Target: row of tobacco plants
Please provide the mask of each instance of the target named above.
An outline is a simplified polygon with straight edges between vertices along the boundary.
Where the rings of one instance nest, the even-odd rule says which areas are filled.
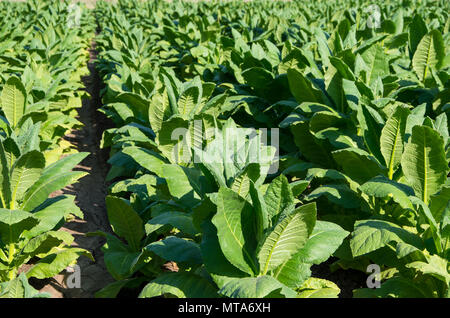
[[[106,267],[116,281],[97,293],[97,297],[116,297],[122,288],[138,289],[140,297],[170,296],[183,297],[337,297],[341,290],[334,282],[312,276],[311,267],[334,258],[329,270],[350,269],[366,272],[368,266],[379,267],[380,288],[363,288],[352,291],[355,297],[449,297],[449,263],[450,256],[449,111],[449,13],[446,1],[393,1],[377,6],[366,0],[324,1],[180,2],[119,0],[116,5],[98,1],[95,12],[101,31],[96,40],[99,52],[97,67],[106,86],[102,92],[103,112],[115,123],[115,127],[104,132],[102,146],[111,148],[108,178],[111,184],[106,202],[108,215],[114,234],[100,233],[107,241],[103,248]]]
[[[70,233],[59,230],[65,222],[76,216],[82,218],[83,214],[75,204],[73,195],[50,195],[83,177],[86,173],[72,170],[88,153],[79,153],[62,137],[82,124],[74,118],[85,94],[82,88],[81,77],[88,74],[87,64],[89,57],[90,40],[94,35],[95,19],[80,7],[71,7],[69,2],[35,0],[26,2],[0,2],[0,106],[0,298],[49,297],[48,293],[40,293],[29,284],[28,278],[43,279],[53,277],[76,262],[81,255],[93,258],[89,252],[80,248],[71,247],[74,238]]]
[[[394,1],[366,11],[369,1],[348,1],[336,3],[328,1],[300,2],[265,1],[210,3],[119,1],[117,5],[99,2],[95,11],[101,32],[97,39],[99,54],[97,67],[106,86],[102,93],[105,113],[117,126],[104,132],[102,146],[111,148],[108,181],[112,181],[106,201],[109,219],[115,234],[97,233],[107,238],[104,248],[106,266],[116,281],[97,293],[97,297],[114,297],[124,288],[138,288],[140,297],[168,296],[185,297],[337,297],[341,291],[335,283],[311,276],[311,267],[334,257],[330,270],[351,269],[365,272],[370,264],[380,267],[381,287],[374,289],[364,288],[353,291],[354,297],[449,297],[450,226],[449,143],[448,117],[449,107],[449,25],[448,4],[443,1]],[[267,143],[262,144],[264,127]]]

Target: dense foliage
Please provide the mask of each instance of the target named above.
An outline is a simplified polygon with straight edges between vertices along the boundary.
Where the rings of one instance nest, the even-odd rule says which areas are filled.
[[[201,2],[123,1],[114,5],[100,1],[94,11],[102,31],[97,38],[99,54],[97,66],[106,86],[103,92],[103,110],[117,126],[104,132],[103,147],[111,147],[109,181],[113,181],[107,200],[108,216],[115,234],[98,233],[108,239],[104,249],[106,267],[117,281],[98,293],[98,297],[114,297],[124,287],[143,287],[139,297],[170,295],[181,297],[336,297],[341,291],[334,283],[311,276],[311,266],[335,257],[332,267],[365,271],[370,263],[381,267],[381,288],[354,290],[356,297],[449,297],[450,226],[449,149],[449,7],[446,1],[392,1],[370,9],[368,1],[260,1]],[[269,144],[260,149],[264,155],[255,162],[251,157],[255,139],[243,133],[243,128],[279,128],[279,153]],[[240,149],[226,143],[230,130],[243,142]],[[280,165],[277,173],[268,173],[268,166],[275,161]],[[185,128],[177,140],[172,137],[175,130]],[[201,133],[213,130],[215,139]]]
[[[79,171],[71,171],[88,153],[77,153],[68,141],[64,140],[63,136],[82,124],[74,118],[83,98],[81,77],[88,73],[87,67],[89,40],[93,35],[94,22],[92,17],[84,13],[81,20],[83,28],[68,28],[67,23],[70,12],[68,2],[30,1],[26,3],[0,2],[1,21],[0,72],[0,103],[1,107],[0,128],[0,298],[47,297],[51,295],[37,292],[28,282],[28,278],[34,277],[40,279],[53,277],[72,264],[82,255],[92,258],[89,251],[71,246],[75,238],[69,233],[60,229],[66,221],[76,216],[82,218],[83,214],[75,204],[75,195],[50,195],[87,174]]]

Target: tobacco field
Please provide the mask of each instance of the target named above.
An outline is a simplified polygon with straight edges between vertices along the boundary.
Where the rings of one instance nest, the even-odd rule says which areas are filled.
[[[163,1],[139,0],[97,1],[93,6],[71,1],[30,0],[23,2],[0,1],[0,298],[75,297],[120,298],[124,297],[233,298],[450,298],[450,120],[450,2],[442,0],[395,0],[376,3],[368,0],[319,1]],[[79,272],[81,286],[70,287],[70,277]]]

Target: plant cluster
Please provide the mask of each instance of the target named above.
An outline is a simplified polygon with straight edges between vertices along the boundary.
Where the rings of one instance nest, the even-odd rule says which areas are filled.
[[[83,214],[75,204],[75,195],[50,195],[83,177],[87,173],[71,170],[89,154],[76,152],[69,142],[63,139],[65,134],[82,125],[75,118],[83,97],[81,77],[87,74],[89,38],[93,36],[93,17],[87,15],[85,10],[81,18],[82,28],[67,28],[66,23],[70,13],[69,2],[36,1],[22,3],[0,2],[2,44],[0,48],[0,109],[0,298],[49,297],[47,293],[40,293],[28,283],[28,278],[43,279],[53,277],[71,265],[82,255],[92,258],[89,252],[81,248],[71,247],[75,237],[60,228],[70,219],[76,217],[83,218]]]
[[[311,266],[336,257],[331,269],[355,269],[365,272],[370,263],[381,267],[381,289],[355,289],[355,297],[449,297],[450,228],[449,139],[449,26],[448,4],[444,1],[393,1],[376,7],[378,22],[364,0],[297,2],[261,1],[199,2],[195,3],[119,0],[116,5],[98,1],[95,13],[102,31],[97,38],[99,54],[97,67],[106,86],[103,92],[103,111],[117,126],[104,132],[102,145],[111,148],[109,179],[112,183],[107,200],[108,216],[115,234],[97,233],[108,239],[104,247],[106,267],[117,281],[98,292],[97,297],[115,297],[123,287],[143,287],[140,297],[167,295],[185,297],[337,297],[341,290],[332,282],[311,276]],[[231,136],[226,132],[250,128],[279,128],[279,150],[268,144],[260,149],[266,155],[257,162],[250,160],[254,139],[241,135],[242,148],[228,147],[224,141]],[[278,159],[278,173],[268,173],[268,162]],[[177,139],[173,138],[174,131],[181,128],[187,132]],[[215,138],[202,134],[213,130]]]

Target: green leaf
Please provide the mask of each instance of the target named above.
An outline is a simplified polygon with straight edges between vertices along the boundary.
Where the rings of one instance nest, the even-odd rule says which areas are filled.
[[[201,97],[200,85],[198,86],[192,86],[187,89],[183,92],[179,98],[177,105],[178,105],[178,111],[181,116],[185,119],[189,119],[193,114],[200,101]]]
[[[401,277],[395,277],[390,279],[389,279],[381,284],[380,288],[370,289],[367,288],[354,290],[353,296],[356,298],[385,298],[389,297],[400,298],[426,298],[430,297],[423,289],[420,284],[418,284],[413,280]]]
[[[168,261],[173,261],[177,263],[182,263],[192,266],[198,265],[202,264],[202,258],[199,246],[195,242],[173,236],[169,236],[164,239],[150,244],[145,247],[145,249],[152,252],[156,254],[162,258]]]
[[[361,105],[360,111],[358,111],[357,116],[363,131],[364,140],[369,150],[378,161],[382,164],[384,164],[384,160],[381,152],[380,141],[384,122],[380,115],[374,109],[369,106]]]
[[[387,121],[381,132],[381,137],[380,142],[381,152],[385,160],[388,170],[388,178],[392,180],[394,171],[401,161],[401,157],[403,152],[403,140],[405,132],[406,126],[406,121],[408,116],[411,112],[406,108],[401,106],[396,108],[395,112],[392,115]]]
[[[349,209],[359,208],[361,205],[361,198],[356,192],[352,190],[345,184],[327,184],[319,187],[306,196],[305,200],[310,201],[318,198],[324,196],[330,201],[335,204],[342,206]]]
[[[310,277],[312,273],[310,267],[311,269],[312,264],[302,262],[301,258],[296,254],[287,261],[282,264],[273,272],[272,276],[282,283],[291,288],[296,289],[301,286],[302,283]]]
[[[335,166],[332,158],[327,150],[320,142],[311,132],[309,128],[309,121],[302,121],[300,122],[294,122],[296,124],[290,125],[290,129],[294,137],[295,144],[299,149],[302,155],[311,162],[319,164],[324,167],[330,168]]]
[[[65,187],[66,186],[75,182],[79,179],[87,175],[87,172],[73,171],[58,174],[53,176],[53,173],[51,176],[43,173],[37,182],[32,185],[25,194],[24,199],[20,207],[24,210],[32,211],[46,200],[50,194]]]
[[[114,231],[118,236],[125,238],[132,248],[137,251],[140,245],[140,241],[144,236],[144,228],[142,220],[138,214],[133,210],[133,208],[122,199],[117,197],[107,196],[106,199],[106,204],[108,216],[109,220]]]
[[[412,59],[412,67],[418,77],[420,81],[425,82],[425,80],[432,77],[431,68],[438,68],[442,62],[445,56],[445,48],[443,40],[442,35],[438,30],[433,30],[422,38],[419,43]]]
[[[33,277],[41,279],[52,277],[58,274],[62,271],[67,267],[76,263],[76,261],[79,257],[83,255],[92,259],[93,261],[93,258],[89,252],[83,249],[79,248],[68,248],[63,250],[56,253],[53,253],[38,261],[26,274],[28,278]]]
[[[172,113],[171,110],[169,98],[166,89],[161,93],[157,93],[153,95],[149,107],[149,121],[152,129],[157,135],[161,128],[163,122],[169,118]]]
[[[30,229],[38,223],[38,220],[31,213],[19,210],[0,209],[0,239],[3,244],[7,244],[16,243],[23,232]]]
[[[184,212],[171,211],[160,214],[148,221],[145,227],[146,234],[148,235],[159,229],[165,225],[171,225],[179,230],[183,233],[188,235],[195,236],[198,232],[194,226],[192,216]]]
[[[352,238],[350,242],[350,246],[352,251],[353,257],[364,255],[381,248],[392,242],[397,242],[395,243],[403,242],[414,246],[420,249],[424,246],[420,238],[420,237],[390,222],[379,220],[364,220],[355,222],[355,230],[352,235]]]
[[[39,220],[38,224],[24,234],[25,237],[30,238],[34,237],[43,233],[47,231],[54,230],[58,230],[57,225],[61,226],[61,222],[68,217],[69,213],[70,214],[78,215],[77,214],[81,213],[80,209],[76,206],[75,202],[75,196],[58,196],[60,197],[53,198],[46,201],[46,205],[42,207],[39,211],[33,213],[34,217]]]
[[[108,271],[114,279],[119,280],[125,279],[131,276],[135,271],[139,269],[140,265],[140,260],[146,256],[143,252],[134,250],[129,246],[125,244],[118,238],[108,233],[109,234],[101,234],[107,238],[107,242],[102,248],[104,255],[104,259],[105,265]]]
[[[274,269],[289,259],[293,255],[297,253],[305,244],[314,227],[317,212],[315,203],[304,205],[282,218],[267,235],[259,250],[258,258],[262,275]]]
[[[232,280],[220,289],[219,293],[226,297],[233,298],[279,298],[284,296],[286,298],[294,298],[296,294],[295,292],[284,285],[271,276],[258,276],[260,277],[237,278]]]
[[[26,92],[24,87],[20,79],[12,75],[7,81],[3,88],[3,90],[0,97],[2,109],[8,121],[12,127],[16,127],[20,121],[25,112],[26,106]]]
[[[0,283],[0,298],[49,298],[52,296],[47,293],[40,293],[29,284],[25,274],[21,273],[20,275],[13,280],[8,282]]]
[[[271,181],[264,195],[264,199],[268,218],[268,227],[269,227],[276,223],[282,214],[289,214],[294,208],[294,198],[288,181],[286,177],[282,174]]]
[[[254,232],[254,225],[255,219],[252,207],[247,201],[230,189],[226,188],[220,188],[217,197],[217,214],[212,218],[212,222],[217,229],[218,233],[219,241],[222,251],[228,260],[235,266],[241,270],[255,276],[258,272],[258,268],[256,264],[254,252],[256,248],[256,242]]]
[[[340,150],[334,151],[332,154],[337,163],[341,166],[344,173],[352,179],[356,181],[360,184],[366,182],[377,175],[382,174],[384,169],[380,165],[375,158],[371,156],[366,152],[358,148],[348,148]]]
[[[372,196],[379,198],[391,198],[403,208],[406,209],[413,209],[412,203],[409,199],[409,196],[412,195],[412,189],[407,186],[388,179],[383,176],[378,176],[360,186],[360,190],[367,195]]]
[[[252,67],[242,72],[242,75],[246,83],[247,84],[251,87],[258,89],[262,89],[269,85],[270,85],[274,78],[272,72],[269,71],[261,67]]]
[[[194,185],[200,191],[195,183],[195,179],[192,174],[188,176],[186,173],[192,172],[199,173],[198,170],[194,171],[187,169],[189,168],[184,169],[180,166],[175,164],[167,164],[163,166],[163,175],[166,180],[170,193],[174,197],[185,203],[185,205],[190,207],[194,206],[198,203],[200,198],[193,186]]]
[[[146,285],[140,294],[138,298],[150,298],[169,294],[179,298],[213,298],[217,297],[217,291],[206,279],[191,273],[182,272],[178,273],[169,273],[163,274]]]
[[[420,14],[416,14],[409,25],[409,33],[408,31],[409,38],[408,40],[409,44],[410,56],[412,57],[416,51],[418,45],[421,40],[428,32],[428,31],[427,27]]]
[[[437,222],[441,222],[442,219],[444,215],[448,214],[450,211],[450,186],[443,186],[440,192],[435,194],[430,197],[430,203],[429,207],[431,212],[433,216]]]
[[[0,142],[0,162],[1,166],[0,183],[0,192],[1,206],[5,208],[9,208],[8,204],[11,199],[11,195],[10,172],[10,166],[8,160],[7,154],[4,147],[3,142]]]
[[[307,102],[312,102],[323,103],[322,92],[319,90],[313,87],[312,83],[301,73],[295,69],[289,69],[287,72],[288,79],[291,92],[297,101],[298,103]]]
[[[370,85],[378,79],[378,77],[382,77],[389,74],[389,61],[384,51],[384,48],[380,44],[376,43],[364,51],[361,55],[362,58],[368,67],[366,72],[365,84]]]
[[[301,287],[299,288],[297,298],[337,298],[341,291],[339,287],[334,283],[330,281],[323,279],[312,277],[307,280],[307,281],[303,283]]]
[[[141,166],[151,172],[152,172],[161,177],[163,176],[163,170],[162,168],[165,163],[163,157],[156,153],[150,150],[144,148],[136,147],[126,147],[121,151],[125,154],[129,156],[134,160]]]
[[[40,177],[41,173],[45,166],[45,159],[42,153],[38,151],[31,151],[21,156],[14,164],[11,171],[11,180],[10,178],[12,195],[11,209],[14,209],[16,201],[20,201],[23,197],[28,188],[32,186]]]
[[[317,221],[315,225],[314,229],[305,245],[294,257],[298,258],[301,262],[306,263],[319,265],[321,263],[327,260],[338,248],[349,234],[349,233],[336,224],[324,221]]]
[[[410,141],[406,146],[401,160],[401,164],[403,172],[409,184],[414,190],[417,197],[421,198],[424,203],[428,204],[430,196],[437,192],[446,181],[448,165],[445,155],[444,145],[442,137],[430,127],[422,126],[414,126],[412,130],[412,135]]]

